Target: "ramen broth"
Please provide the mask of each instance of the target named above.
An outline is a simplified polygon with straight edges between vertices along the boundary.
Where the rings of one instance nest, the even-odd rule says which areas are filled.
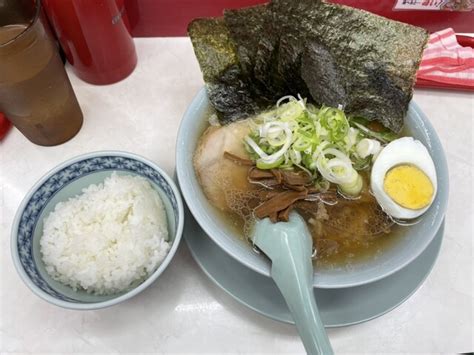
[[[386,250],[391,248],[399,240],[404,228],[396,224],[392,225],[387,229],[375,234],[370,235],[364,234],[358,234],[354,231],[359,230],[361,221],[356,218],[367,214],[370,205],[362,204],[355,204],[350,200],[347,204],[326,208],[331,210],[342,216],[345,222],[345,228],[341,228],[337,226],[337,218],[332,222],[323,221],[316,223],[310,213],[301,208],[295,208],[304,218],[308,224],[308,228],[313,239],[313,244],[317,249],[316,255],[313,259],[315,266],[319,267],[330,268],[346,266],[356,262],[361,262],[372,258],[376,258]],[[251,217],[247,219],[242,218],[241,213],[220,210],[216,208],[217,214],[223,222],[227,225],[238,235],[249,244],[249,247],[253,247],[251,240],[249,237],[251,229],[255,222],[255,218]]]
[[[321,205],[321,203],[307,201],[294,209],[304,218],[313,239],[313,245],[317,251],[314,262],[317,267],[323,267],[327,268],[347,266],[354,262],[359,262],[376,257],[395,244],[404,228],[392,223],[387,216],[383,215],[377,203],[364,186],[363,195],[360,200],[345,200],[341,197],[336,205],[332,206]],[[252,246],[249,236],[255,221],[250,208],[262,202],[257,198],[250,198],[247,202],[248,208],[243,208],[236,211],[224,211],[217,209],[220,219],[232,228],[241,239],[247,241]],[[328,218],[324,219],[323,211],[318,214],[318,209],[324,209]],[[262,190],[256,186],[255,191]],[[256,196],[253,192],[251,195]]]
[[[313,239],[313,246],[316,247],[317,253],[314,259],[317,266],[330,268],[335,267],[347,266],[354,262],[358,262],[376,257],[395,243],[404,228],[395,224],[381,209],[376,200],[369,190],[369,182],[370,170],[360,172],[364,182],[364,187],[359,198],[351,200],[338,195],[336,205],[327,205],[320,201],[301,201],[296,203],[294,209],[304,218]],[[247,174],[249,167],[239,165],[220,156],[226,151],[231,151],[234,155],[245,156],[241,138],[246,130],[239,130],[241,123],[237,123],[237,127],[233,127],[234,140],[230,142],[217,139],[213,136],[228,125],[220,128],[211,127],[206,130],[201,137],[195,157],[195,169],[200,183],[210,203],[218,210],[222,220],[252,246],[250,234],[256,220],[252,211],[265,200],[262,196],[269,191],[266,187],[248,181]],[[202,155],[203,146],[208,150],[213,150],[214,159],[220,159],[219,164],[215,165],[209,165],[211,158],[206,157],[206,163],[200,171],[196,162],[196,156]],[[217,141],[214,147],[210,148],[208,143],[213,140]],[[229,136],[228,131],[225,136]]]

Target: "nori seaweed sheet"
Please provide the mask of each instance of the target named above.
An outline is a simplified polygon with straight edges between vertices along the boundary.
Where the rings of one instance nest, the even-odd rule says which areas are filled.
[[[303,51],[301,59],[301,75],[307,85],[309,91],[319,102],[332,107],[337,107],[341,105],[345,106],[348,100],[348,96],[346,90],[344,78],[342,73],[331,53],[322,45],[315,41],[307,43],[306,47]]]
[[[249,77],[254,87],[254,91],[258,94],[266,98],[269,102],[273,102],[289,92],[286,82],[277,74],[275,55],[277,53],[272,46],[278,39],[279,37],[273,36],[271,14],[270,8],[273,4],[266,4],[235,10],[225,10],[224,15],[226,25],[229,29],[231,37],[237,48],[237,53],[243,73]]]
[[[272,94],[274,100],[287,94],[291,91],[289,88],[287,83],[279,72],[278,67],[277,55],[278,51],[278,39],[276,35],[269,30],[268,30],[260,41],[257,51],[256,62],[254,70],[256,81],[261,85],[266,86],[267,90]],[[267,28],[272,27],[271,22],[269,22],[264,26]]]
[[[281,23],[281,14],[289,12],[293,7],[297,6],[298,1],[283,3],[272,1],[269,8],[271,15],[269,16],[271,23],[268,27],[272,32],[266,45],[273,48],[275,52],[272,54],[273,60],[271,68],[273,72],[271,79],[280,81],[285,83],[287,88],[286,95],[290,94],[295,95],[299,94],[304,97],[310,97],[310,92],[305,82],[302,77],[301,68],[302,53],[306,45],[303,34],[300,34],[292,29],[297,26],[297,18],[293,21]],[[262,49],[265,39],[262,39],[260,44]],[[259,52],[259,55],[268,55],[264,52]],[[258,60],[264,60],[264,58],[259,57]],[[270,41],[273,41],[270,45]]]
[[[349,114],[379,121],[396,133],[401,130],[411,97],[416,73],[428,35],[423,29],[394,21],[360,10],[340,5],[330,4],[317,0],[274,0],[269,4],[225,12],[225,22],[221,19],[203,19],[192,22],[189,31],[197,57],[203,72],[211,102],[218,112],[221,123],[247,117],[282,96],[289,94],[312,98],[316,103],[332,106],[342,105]]]
[[[225,10],[224,15],[225,25],[229,30],[230,36],[236,47],[239,60],[243,74],[254,78],[254,71],[256,54],[260,36],[263,31],[265,16],[268,12],[267,6],[266,4],[235,10]]]
[[[349,114],[379,121],[394,132],[401,130],[411,97],[416,73],[428,35],[423,29],[384,18],[364,11],[341,5],[331,4],[316,0],[273,0],[273,19],[279,38],[279,50],[278,59],[279,71],[287,80],[291,80],[291,75],[300,68],[301,76],[308,87],[312,98],[318,103],[335,106],[336,102],[342,105]],[[332,83],[332,77],[336,82],[327,87],[317,80],[321,80],[328,84]]]
[[[229,32],[222,18],[208,19],[195,19],[188,25],[188,31],[194,48],[195,54],[199,62],[203,75],[209,99],[215,110],[221,123],[226,124],[233,121],[248,117],[256,113],[261,105],[257,96],[255,95],[248,77],[242,73],[241,67],[238,59],[235,46],[229,36]]]

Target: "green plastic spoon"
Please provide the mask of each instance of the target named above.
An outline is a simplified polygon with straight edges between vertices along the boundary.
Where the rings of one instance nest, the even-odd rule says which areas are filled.
[[[334,354],[321,320],[314,296],[312,285],[313,278],[312,251],[312,239],[305,222],[299,214],[292,212],[288,222],[273,223],[267,218],[257,222],[253,231],[253,243],[272,260],[271,275],[281,292],[293,316],[297,330],[308,354]]]

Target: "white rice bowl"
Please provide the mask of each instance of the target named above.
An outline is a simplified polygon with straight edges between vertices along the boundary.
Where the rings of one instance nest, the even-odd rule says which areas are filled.
[[[65,202],[58,203],[53,211],[44,220],[43,234],[40,240],[40,249],[47,273],[55,280],[70,286],[75,290],[82,289],[98,295],[112,294],[124,291],[137,285],[157,269],[170,249],[166,212],[161,198],[146,179],[138,176],[120,175],[114,173],[102,183],[84,188],[82,194],[74,197]]]

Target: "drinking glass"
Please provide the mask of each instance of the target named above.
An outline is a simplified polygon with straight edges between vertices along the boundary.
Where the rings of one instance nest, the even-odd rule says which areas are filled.
[[[32,142],[41,145],[48,146],[60,144],[75,136],[82,126],[83,118],[82,113],[58,52],[58,48],[52,36],[43,13],[40,0],[0,0],[0,112],[4,113],[17,129]]]

